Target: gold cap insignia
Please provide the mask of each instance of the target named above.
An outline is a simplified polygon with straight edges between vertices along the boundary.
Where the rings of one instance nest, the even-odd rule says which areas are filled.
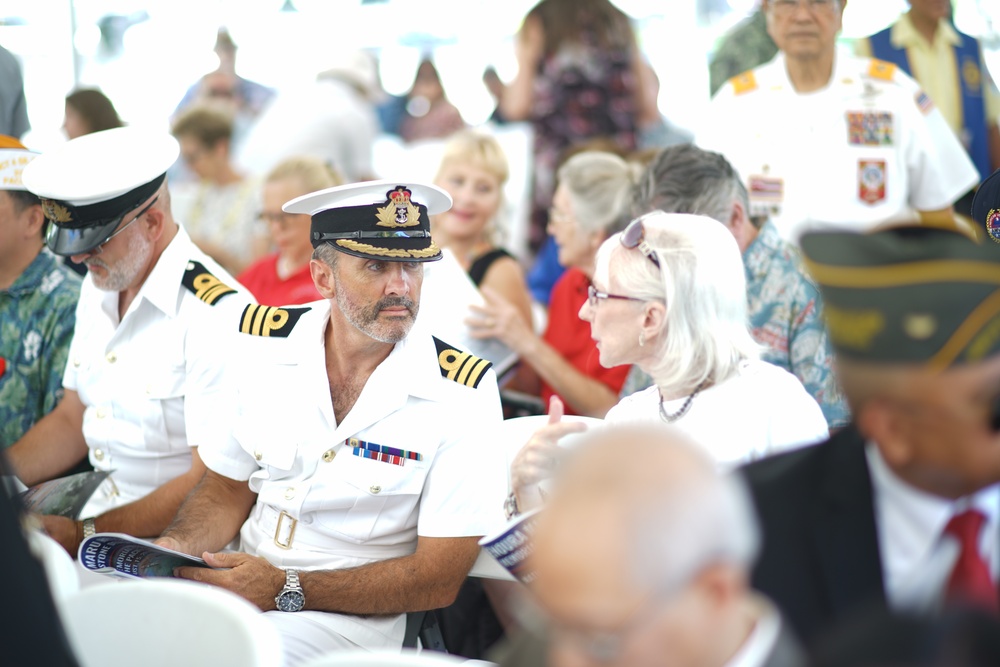
[[[55,223],[67,223],[73,221],[73,215],[66,207],[51,199],[42,199],[41,202],[43,212],[46,218]]]
[[[419,211],[411,200],[411,191],[403,186],[398,186],[393,190],[387,193],[387,200],[384,206],[377,209],[377,226],[395,228],[411,227],[419,225]]]

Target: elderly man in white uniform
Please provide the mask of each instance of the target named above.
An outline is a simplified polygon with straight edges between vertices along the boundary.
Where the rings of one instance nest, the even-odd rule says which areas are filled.
[[[442,257],[429,235],[429,215],[448,210],[450,197],[434,186],[373,182],[332,188],[295,199],[284,206],[286,213],[312,213],[312,278],[324,300],[298,307],[251,306],[229,326],[238,363],[230,424],[232,434],[201,451],[208,471],[159,543],[205,558],[218,571],[183,567],[178,574],[231,589],[259,606],[283,633],[287,664],[293,665],[334,649],[401,647],[406,612],[439,608],[451,603],[478,554],[478,538],[489,531],[506,486],[503,453],[485,445],[483,435],[497,429],[501,419],[499,392],[491,364],[434,338],[416,318],[425,263]],[[216,553],[239,533],[242,553]]]
[[[827,228],[869,229],[879,224],[919,216],[927,224],[954,226],[951,205],[979,181],[976,169],[937,108],[916,82],[894,65],[837,51],[836,44],[845,2],[838,0],[763,0],[769,33],[781,50],[771,62],[733,78],[714,97],[696,140],[701,147],[723,153],[743,176],[749,192],[752,216],[770,215],[784,238],[795,243],[804,231]]]
[[[179,154],[176,141],[170,135],[122,127],[81,137],[33,160],[21,175],[26,187],[41,198],[43,211],[50,224],[47,239],[49,250],[88,266],[76,312],[76,322],[63,381],[65,392],[60,404],[13,445],[8,453],[20,479],[29,486],[59,476],[87,454],[94,468],[112,473],[83,510],[83,522],[54,516],[44,517],[46,529],[74,556],[81,540],[98,530],[150,537],[159,535],[173,518],[182,500],[205,471],[197,452],[214,417],[211,396],[219,390],[223,363],[211,340],[189,334],[193,326],[229,309],[236,317],[250,298],[227,273],[195,246],[172,217],[164,174]]]

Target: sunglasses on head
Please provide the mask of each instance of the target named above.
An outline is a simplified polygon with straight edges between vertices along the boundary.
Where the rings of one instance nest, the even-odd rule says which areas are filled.
[[[632,220],[621,234],[620,239],[621,244],[626,248],[631,249],[639,249],[659,270],[660,264],[655,252],[649,244],[644,239],[643,216]]]

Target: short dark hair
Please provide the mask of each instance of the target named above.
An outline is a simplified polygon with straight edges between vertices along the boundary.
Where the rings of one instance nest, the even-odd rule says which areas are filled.
[[[6,191],[13,201],[15,206],[19,212],[24,210],[29,207],[35,205],[40,205],[41,202],[39,197],[29,191],[23,190],[6,190]]]
[[[750,216],[748,194],[737,172],[723,155],[685,144],[665,148],[649,163],[632,192],[632,215],[636,217],[655,210],[671,213],[684,213],[704,215],[728,225],[733,201],[739,201]]]
[[[20,213],[32,206],[36,205],[40,205],[40,198],[31,192],[24,190],[5,190],[10,198],[16,211]],[[48,225],[47,223],[42,225],[41,234],[43,239],[45,238]]]

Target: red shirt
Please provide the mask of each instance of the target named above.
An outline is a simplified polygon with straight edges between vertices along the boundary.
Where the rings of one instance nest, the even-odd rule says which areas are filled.
[[[552,290],[548,316],[548,326],[542,338],[568,362],[580,372],[604,384],[616,395],[620,392],[630,369],[629,364],[608,369],[601,366],[595,341],[591,337],[590,324],[579,318],[579,311],[588,297],[587,293],[590,281],[580,269],[570,268],[558,280]],[[541,396],[547,407],[550,397],[555,393],[551,387],[542,381]],[[566,408],[566,414],[576,414],[568,404]]]
[[[318,300],[322,298],[316,289],[311,276],[308,263],[301,269],[284,280],[277,275],[278,253],[259,259],[242,273],[237,280],[248,289],[258,302],[263,305],[276,306],[302,304]]]

